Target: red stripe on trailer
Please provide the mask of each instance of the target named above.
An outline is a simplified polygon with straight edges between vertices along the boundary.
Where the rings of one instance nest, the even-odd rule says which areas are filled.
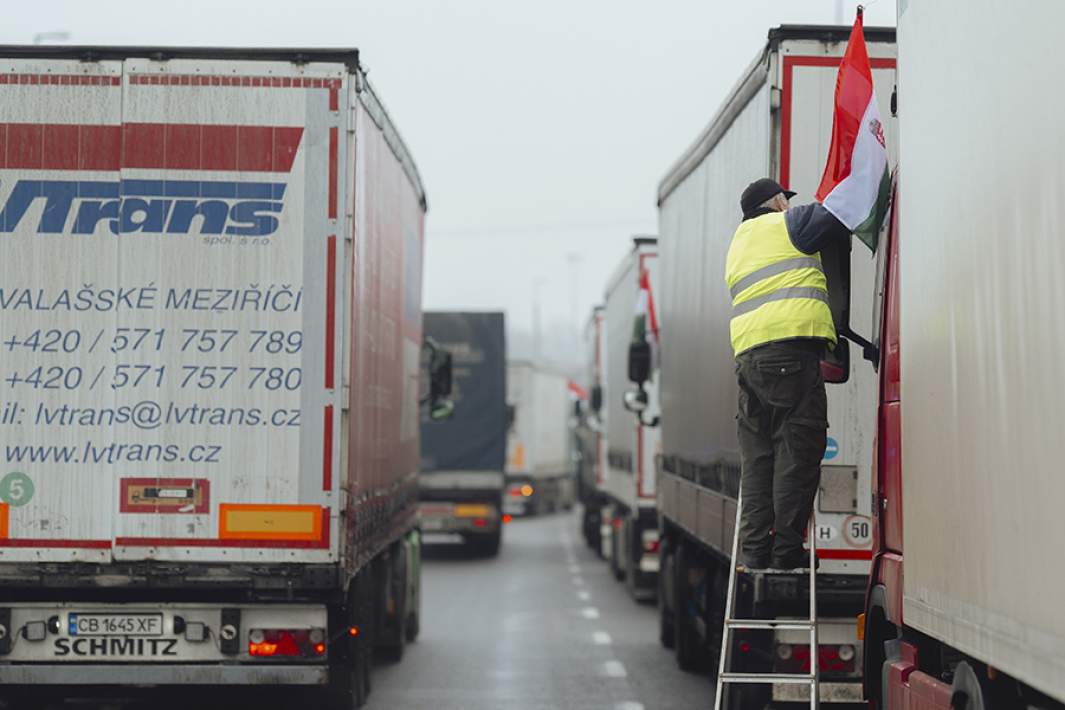
[[[91,549],[105,549],[110,548],[112,544],[110,540],[57,539],[2,539],[0,543],[0,548],[52,548]]]
[[[0,169],[16,169],[117,171],[122,168],[228,170],[254,172],[290,172],[303,134],[303,127],[135,123],[118,125],[0,123]]]
[[[63,75],[55,74],[20,74],[2,73],[0,77],[0,85],[52,85],[75,86],[119,86],[121,81],[119,76],[99,75],[67,74]]]
[[[329,95],[329,110],[336,113],[339,109],[339,81],[330,82]]]
[[[327,242],[326,294],[325,333],[325,389],[334,389],[335,353],[335,325],[336,309],[335,305],[336,277],[336,235],[330,235]]]
[[[272,548],[295,549],[325,549],[329,548],[330,530],[329,509],[322,508],[322,534],[319,540],[273,540],[251,539],[193,538],[131,537],[117,537],[114,545],[122,547],[187,547],[210,548]]]
[[[130,123],[122,126],[122,168],[227,170],[251,172],[290,172],[303,134],[303,127],[142,123]]]
[[[323,491],[330,491],[332,487],[333,463],[333,405],[327,405],[324,407],[323,454]]]
[[[787,190],[790,186],[790,165],[793,77],[794,66],[838,67],[843,57],[809,56],[784,56],[782,65],[781,116],[780,164],[779,184]],[[871,69],[896,69],[896,58],[870,58]]]
[[[328,217],[331,219],[337,219],[337,201],[338,157],[338,142],[339,136],[337,127],[331,127],[329,130],[329,154],[328,177]]]
[[[817,548],[817,556],[822,559],[851,560],[871,560],[872,556],[872,551],[867,549],[863,550],[859,549],[831,549]]]

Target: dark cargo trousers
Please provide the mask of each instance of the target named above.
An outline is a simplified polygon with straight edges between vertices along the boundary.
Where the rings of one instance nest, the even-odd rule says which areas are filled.
[[[739,354],[736,366],[739,384],[738,427],[742,466],[741,481],[742,507],[740,523],[741,561],[752,567],[792,568],[809,564],[801,547],[820,478],[820,465],[826,445],[827,419],[827,398],[819,363],[826,345],[821,340],[803,339],[770,343]]]

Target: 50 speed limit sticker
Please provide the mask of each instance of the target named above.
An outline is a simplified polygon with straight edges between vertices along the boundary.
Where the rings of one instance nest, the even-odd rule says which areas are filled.
[[[845,519],[842,529],[842,537],[844,542],[849,546],[856,548],[866,548],[870,545],[871,538],[872,526],[871,519],[865,516],[857,515],[852,515]]]

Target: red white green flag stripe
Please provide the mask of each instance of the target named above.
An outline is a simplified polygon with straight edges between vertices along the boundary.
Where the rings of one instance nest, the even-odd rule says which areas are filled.
[[[882,123],[873,86],[872,73],[864,38],[862,13],[859,9],[837,76],[832,137],[827,163],[816,197],[825,207],[871,249],[875,250],[880,227],[887,211],[890,183],[887,154]]]
[[[652,369],[658,366],[659,341],[659,326],[649,279],[649,271],[643,267],[640,276],[639,288],[634,313],[633,342],[645,341],[650,344],[652,355]]]

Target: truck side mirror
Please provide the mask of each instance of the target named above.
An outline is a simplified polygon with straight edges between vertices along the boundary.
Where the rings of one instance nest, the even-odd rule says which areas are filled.
[[[505,413],[506,421],[506,430],[509,431],[513,428],[516,418],[516,405],[508,403],[506,406],[506,415]]]
[[[431,420],[436,421],[442,421],[450,418],[454,410],[454,403],[448,399],[441,399],[433,402],[430,407],[429,414]]]
[[[649,401],[647,392],[641,387],[636,390],[631,390],[624,393],[623,400],[623,404],[626,410],[634,413],[639,414],[646,410]]]
[[[450,352],[440,350],[434,353],[430,365],[430,393],[432,401],[451,395],[453,385],[452,381],[453,373],[452,356]]]
[[[592,412],[597,414],[601,411],[603,402],[603,393],[602,386],[597,383],[591,388],[590,397],[590,403]]]
[[[649,379],[650,375],[652,354],[650,343],[643,341],[634,341],[630,343],[628,353],[628,377],[630,381],[636,384],[641,385]]]
[[[840,337],[834,349],[828,350],[821,362],[821,370],[824,381],[830,384],[841,384],[848,381],[850,370],[850,341]]]

